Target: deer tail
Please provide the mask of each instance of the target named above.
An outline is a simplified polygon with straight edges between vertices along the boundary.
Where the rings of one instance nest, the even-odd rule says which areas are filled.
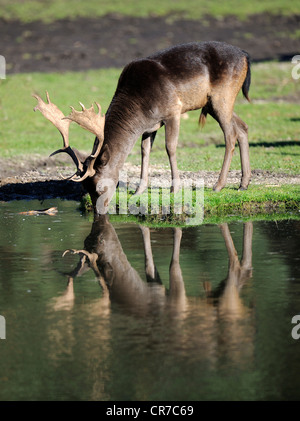
[[[206,122],[207,110],[206,112],[205,108],[206,107],[202,108],[201,113],[199,119],[199,126],[204,127]]]
[[[252,102],[251,101],[248,95],[249,93],[250,86],[251,82],[251,68],[250,55],[249,57],[248,53],[244,52],[245,54],[246,59],[247,63],[247,73],[244,82],[242,86],[242,91],[245,98],[250,102]]]
[[[206,122],[207,112],[205,109],[206,108],[203,108],[200,115],[199,120],[199,126],[200,124],[202,128],[203,128]]]

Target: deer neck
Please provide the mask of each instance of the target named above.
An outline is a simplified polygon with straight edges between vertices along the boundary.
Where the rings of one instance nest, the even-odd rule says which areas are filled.
[[[104,133],[104,140],[102,150],[96,163],[100,168],[105,162],[106,171],[119,172],[131,151],[138,138],[144,133],[144,126],[143,122],[145,118],[141,110],[127,99],[125,104],[119,98],[113,100],[106,114]]]

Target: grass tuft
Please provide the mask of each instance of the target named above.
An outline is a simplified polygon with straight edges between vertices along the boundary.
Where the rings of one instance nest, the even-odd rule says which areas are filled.
[[[109,214],[126,221],[143,223],[155,226],[172,226],[199,225],[203,223],[220,223],[220,222],[236,220],[279,218],[300,218],[300,190],[298,185],[288,185],[267,189],[263,186],[254,185],[249,187],[247,191],[238,191],[233,188],[224,188],[221,192],[217,193],[208,188],[204,188],[203,195],[203,200],[199,200],[199,192],[196,196],[196,191],[193,191],[192,198],[192,202],[187,213],[183,194],[178,201],[178,197],[165,191],[166,196],[169,194],[170,198],[170,207],[167,213],[162,200],[162,194],[158,194],[159,200],[158,205],[154,209],[151,199],[151,194],[156,194],[155,189],[150,189],[134,201],[136,206],[132,207],[133,191],[128,191],[124,200],[124,192],[120,192],[118,188],[112,200]],[[80,210],[92,211],[92,207],[89,195],[85,195],[80,206]],[[119,205],[122,200],[122,212]],[[162,192],[167,189],[161,189]],[[125,209],[123,204],[126,203]]]
[[[58,19],[75,19],[79,17],[100,17],[112,13],[120,15],[140,17],[155,16],[166,16],[166,19],[186,18],[199,20],[204,18],[208,15],[221,19],[225,16],[234,15],[241,19],[241,20],[252,14],[264,13],[290,15],[299,13],[299,4],[297,0],[291,0],[288,2],[282,2],[282,0],[263,0],[265,1],[254,0],[242,3],[238,0],[227,0],[226,2],[197,0],[189,0],[188,4],[183,0],[178,0],[170,2],[170,0],[152,0],[151,2],[143,0],[136,1],[130,0],[125,1],[121,0],[107,1],[109,0],[89,0],[88,2],[84,0],[69,0],[65,1],[57,0],[46,1],[36,0],[1,0],[0,17],[9,20],[20,20],[23,22],[30,22],[38,20],[48,23],[52,22]]]

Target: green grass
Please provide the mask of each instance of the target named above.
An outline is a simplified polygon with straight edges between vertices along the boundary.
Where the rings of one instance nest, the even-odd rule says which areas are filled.
[[[253,0],[250,2],[242,2],[238,0],[228,0],[224,2],[217,1],[191,0],[187,3],[185,0],[154,0],[150,1],[142,0],[137,1],[135,0],[91,0],[87,1],[81,0],[68,0],[64,1],[58,0],[31,0],[27,1],[21,0],[0,0],[0,17],[7,19],[18,19],[25,22],[40,20],[47,22],[51,22],[58,19],[84,17],[95,17],[102,16],[109,13],[116,13],[120,15],[143,17],[150,16],[163,16],[171,13],[175,16],[199,20],[206,15],[210,15],[219,18],[228,15],[235,15],[242,19],[252,14],[267,12],[273,14],[280,14],[291,15],[299,12],[299,4],[298,0],[291,0],[288,2],[282,2],[282,0],[263,0],[265,1]],[[201,24],[206,24],[204,19]]]
[[[231,214],[209,215],[205,216],[201,224],[219,224],[236,222],[259,221],[270,221],[293,220],[300,220],[299,212],[284,212],[280,213],[273,211],[275,212],[258,212],[250,214]],[[179,227],[186,228],[190,226],[185,223],[184,218],[171,218],[167,219],[160,216],[152,217],[143,217],[132,215],[117,215],[113,214],[109,216],[110,222],[121,223],[136,223],[154,228]]]
[[[43,118],[39,112],[33,112],[36,101],[31,95],[36,92],[45,97],[45,90],[49,91],[50,97],[65,114],[69,113],[71,104],[80,109],[79,100],[88,106],[94,101],[100,102],[103,113],[107,109],[114,92],[121,69],[105,69],[84,72],[40,73],[8,75],[6,79],[0,81],[0,156],[9,157],[25,154],[48,154],[61,145],[60,135],[53,125]],[[239,96],[235,110],[249,126],[249,139],[252,168],[275,171],[282,171],[298,175],[300,171],[299,154],[299,144],[300,134],[299,113],[297,105],[291,102],[281,102],[274,99],[299,94],[300,81],[294,81],[291,76],[291,64],[265,63],[253,65],[252,85],[250,92],[253,103],[249,103]],[[182,120],[180,134],[178,153],[178,162],[180,170],[190,170],[195,171],[200,169],[216,171],[220,170],[224,152],[223,135],[217,123],[209,117],[204,128],[200,129],[198,123],[199,111],[189,113],[188,120]],[[70,137],[71,145],[90,152],[93,142],[93,135],[74,124],[70,127]],[[160,129],[151,154],[151,163],[169,168],[164,143],[164,130]],[[140,165],[140,142],[137,142],[129,158],[132,163]],[[232,162],[232,169],[240,169],[238,147]],[[270,84],[275,87],[273,92],[270,88]]]
[[[254,64],[251,69],[252,81],[250,91],[250,96],[252,100],[273,100],[277,98],[280,98],[299,93],[299,80],[294,80],[291,76],[292,69],[296,65],[291,63],[272,61],[274,62],[263,62]]]
[[[240,191],[232,187],[226,187],[218,194],[207,188],[192,192],[191,200],[181,192],[175,195],[170,193],[168,189],[149,189],[138,197],[132,196],[133,191],[116,190],[111,202],[109,211],[111,215],[127,222],[138,221],[146,224],[167,226],[178,225],[183,226],[187,224],[198,225],[202,223],[218,223],[226,221],[241,220],[273,218],[278,219],[295,218],[300,219],[300,190],[298,185],[291,185],[273,186],[269,189],[264,186],[250,185],[247,191]],[[87,194],[81,204],[81,210],[92,210],[90,198]],[[170,205],[167,212],[162,200],[162,196]],[[156,190],[156,200],[153,194]]]
[[[239,191],[233,188],[224,188],[221,192],[217,194],[210,190],[205,190],[204,195],[204,208],[207,215],[218,215],[234,213],[243,214],[245,215],[253,213],[264,213],[264,211],[272,210],[280,213],[290,211],[294,211],[299,208],[300,200],[300,191],[299,186],[295,185],[272,186],[272,188],[267,188],[261,185],[250,185],[247,191]]]

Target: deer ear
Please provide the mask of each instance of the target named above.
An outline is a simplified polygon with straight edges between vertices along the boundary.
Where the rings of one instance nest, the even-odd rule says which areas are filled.
[[[107,144],[105,144],[102,149],[100,155],[101,166],[105,166],[109,160],[110,156],[110,153],[109,148]]]

